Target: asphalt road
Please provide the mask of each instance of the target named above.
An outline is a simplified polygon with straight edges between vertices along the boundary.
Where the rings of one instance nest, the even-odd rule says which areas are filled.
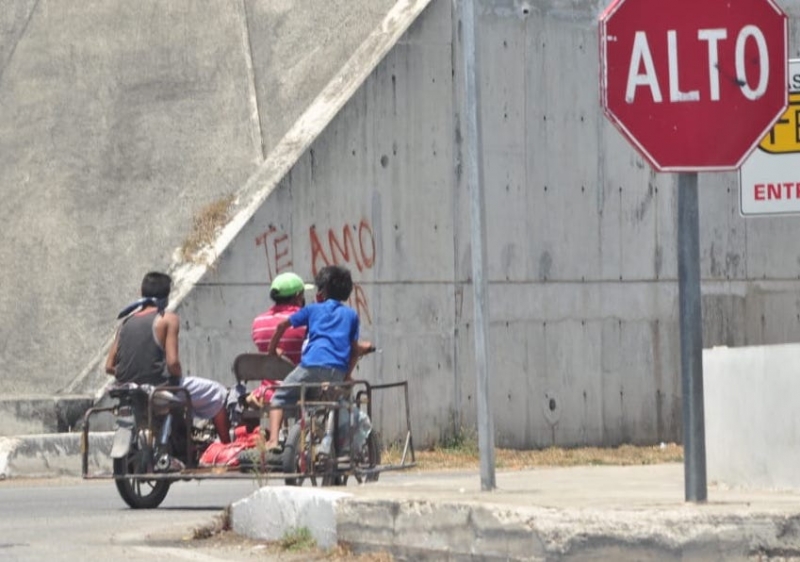
[[[189,540],[194,529],[210,525],[229,504],[248,495],[258,487],[252,480],[184,482],[174,484],[162,506],[154,510],[133,510],[128,508],[119,497],[112,481],[85,481],[75,478],[41,480],[10,480],[0,482],[0,560],[7,562],[117,560],[140,562],[169,559],[212,562],[216,560],[242,560],[257,555],[259,560],[275,560],[258,545],[204,545],[203,541]]]

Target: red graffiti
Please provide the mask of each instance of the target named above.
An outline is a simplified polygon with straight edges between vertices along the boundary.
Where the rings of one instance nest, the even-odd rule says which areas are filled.
[[[312,273],[316,274],[323,265],[348,265],[362,272],[366,269],[371,269],[374,264],[376,251],[374,236],[371,227],[367,221],[362,219],[358,226],[354,225],[343,225],[341,239],[337,237],[335,229],[327,229],[327,248],[320,239],[316,227],[312,226],[309,230],[311,251]]]
[[[276,269],[276,273],[291,270],[293,265],[293,262],[291,258],[291,243],[288,235],[286,233],[276,237],[273,242],[274,248],[274,256]]]
[[[293,264],[291,248],[291,240],[288,234],[278,230],[271,224],[268,229],[255,238],[256,246],[263,246],[264,248],[267,265],[267,278],[271,280],[277,275],[282,272],[293,269]]]
[[[312,272],[314,277],[322,267],[329,265],[341,265],[355,268],[359,273],[370,269],[374,266],[376,255],[376,246],[373,232],[368,220],[362,219],[357,226],[345,224],[341,230],[340,238],[334,229],[328,229],[326,235],[321,237],[316,228],[312,226],[309,230]],[[372,320],[366,295],[362,286],[356,283],[348,303],[366,323],[371,324]]]
[[[355,284],[352,294],[348,302],[349,305],[355,309],[361,319],[365,321],[369,324],[372,324],[372,321],[366,296],[361,285]]]
[[[343,265],[361,272],[371,269],[375,265],[376,253],[376,245],[371,225],[363,218],[358,225],[344,225],[341,230],[341,235],[337,235],[338,230],[330,229],[321,236],[313,225],[309,230],[309,237],[311,252],[311,269],[314,277],[324,265]],[[293,269],[292,244],[290,236],[285,232],[278,230],[273,224],[255,238],[255,245],[263,247],[267,265],[267,279],[272,280],[276,275]],[[363,287],[356,283],[348,302],[366,324],[372,324],[372,320],[367,297]]]

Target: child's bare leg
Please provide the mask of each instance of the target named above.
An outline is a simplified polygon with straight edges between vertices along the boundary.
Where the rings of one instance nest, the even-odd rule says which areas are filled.
[[[283,409],[279,407],[270,409],[269,414],[269,441],[266,442],[265,446],[268,450],[278,447],[278,437],[283,417]]]

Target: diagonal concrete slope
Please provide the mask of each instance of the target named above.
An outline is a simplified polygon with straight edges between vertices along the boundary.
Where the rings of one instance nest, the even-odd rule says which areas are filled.
[[[271,151],[265,161],[236,194],[236,200],[232,206],[232,218],[220,232],[212,247],[205,248],[205,259],[195,263],[175,263],[174,275],[176,286],[172,300],[172,306],[178,306],[209,270],[209,264],[222,254],[247,223],[262,206],[298,160],[362,84],[432,0],[399,0],[333,77],[312,103]],[[102,363],[105,353],[104,347],[80,376],[67,387],[66,392],[94,392],[106,381],[102,371]]]
[[[26,0],[1,0],[0,5],[0,220],[4,228],[0,251],[0,397],[76,390],[75,376],[92,371],[98,351],[113,331],[115,311],[132,297],[145,270],[170,268],[175,249],[183,243],[199,208],[245,189],[251,201],[265,170],[265,157],[395,4],[393,0],[347,1],[212,1],[201,10],[190,0],[128,2],[89,0],[79,3]]]
[[[247,18],[249,47],[252,55],[255,92],[263,151],[265,157],[314,100],[322,89],[348,59],[363,40],[383,19],[396,0],[336,0],[304,2],[272,1],[244,2]]]

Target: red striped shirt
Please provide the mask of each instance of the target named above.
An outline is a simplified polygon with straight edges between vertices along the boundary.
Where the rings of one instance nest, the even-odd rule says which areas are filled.
[[[276,330],[277,325],[301,308],[295,305],[285,305],[275,305],[254,319],[252,327],[252,338],[254,343],[261,352],[267,352],[273,335]],[[300,363],[301,352],[306,333],[306,327],[290,327],[284,333],[278,345],[283,351],[284,356],[296,364]]]

